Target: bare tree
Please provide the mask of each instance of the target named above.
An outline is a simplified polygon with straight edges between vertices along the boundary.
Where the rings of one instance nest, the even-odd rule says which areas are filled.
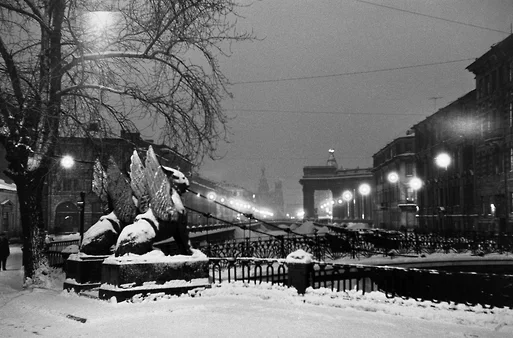
[[[8,168],[6,173],[17,185],[20,205],[25,261],[25,277],[33,277],[38,269],[45,266],[42,209],[43,183],[55,156],[54,149],[59,137],[71,134],[88,137],[88,124],[93,121],[106,134],[150,126],[158,126],[162,142],[173,145],[182,153],[197,159],[213,154],[218,141],[226,136],[226,118],[220,106],[221,97],[228,94],[225,88],[227,81],[219,69],[218,60],[232,41],[246,40],[252,36],[237,31],[237,4],[231,0],[0,0],[0,141],[7,151]]]

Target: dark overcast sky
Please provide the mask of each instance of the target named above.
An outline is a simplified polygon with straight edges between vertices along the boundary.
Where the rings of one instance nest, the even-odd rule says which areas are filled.
[[[222,69],[233,85],[230,89],[234,96],[223,104],[229,116],[236,117],[231,123],[231,143],[222,145],[218,153],[227,155],[222,160],[205,162],[199,171],[203,176],[218,181],[227,181],[256,191],[263,165],[271,187],[278,180],[283,180],[286,204],[303,203],[300,181],[303,166],[326,164],[329,148],[334,148],[338,164],[346,168],[372,166],[372,155],[396,137],[405,135],[406,130],[426,117],[442,107],[455,100],[474,88],[474,77],[465,68],[488,50],[491,46],[507,37],[513,22],[513,0],[391,0],[387,1],[327,0],[263,0],[239,11],[246,18],[240,20],[240,28],[252,30],[261,41],[240,43],[232,46],[232,57],[222,60]],[[395,68],[401,69],[379,72],[370,71]],[[444,64],[414,67],[436,63]]]

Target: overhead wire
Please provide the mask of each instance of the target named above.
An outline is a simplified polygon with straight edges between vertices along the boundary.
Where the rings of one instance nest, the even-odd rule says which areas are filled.
[[[408,69],[424,67],[454,63],[466,61],[474,61],[476,58],[465,58],[462,59],[443,61],[421,64],[407,66],[403,66],[386,68],[369,70],[348,72],[332,74],[320,75],[297,77],[284,78],[261,80],[253,80],[232,82],[231,85],[246,84],[252,84],[267,83],[280,82],[302,80],[306,80],[323,78],[338,77],[355,75],[368,74],[374,73]]]
[[[363,112],[353,113],[355,112],[347,113],[349,112],[331,111],[305,111],[297,110],[299,111],[291,110],[284,110],[262,109],[251,109],[244,108],[240,109],[225,109],[226,111],[241,112],[264,113],[284,113],[307,114],[312,114],[314,115],[319,114],[342,115],[367,115],[390,116],[402,116],[423,117],[428,116],[425,114],[398,113],[390,112],[392,113],[383,113]]]
[[[497,29],[477,25],[465,22],[440,17],[404,9],[387,5],[375,3],[370,1],[362,0],[353,0],[353,1],[384,8],[388,9],[402,12],[406,13],[425,17],[452,23],[466,26],[486,30],[506,34],[510,34],[510,32],[505,31]]]

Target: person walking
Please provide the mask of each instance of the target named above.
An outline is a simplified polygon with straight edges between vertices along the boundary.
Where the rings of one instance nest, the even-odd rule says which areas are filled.
[[[7,259],[10,254],[9,243],[7,236],[5,232],[1,232],[3,233],[0,233],[0,268],[5,271],[6,269],[6,265]]]

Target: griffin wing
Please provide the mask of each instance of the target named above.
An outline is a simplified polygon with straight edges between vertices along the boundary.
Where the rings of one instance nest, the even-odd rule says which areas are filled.
[[[109,199],[107,191],[107,174],[105,170],[98,159],[96,159],[93,168],[92,191],[99,197],[103,213],[107,214],[112,211],[109,205]]]
[[[144,167],[142,162],[136,150],[135,149],[131,157],[130,172],[130,185],[134,195],[138,202],[138,208],[141,213],[145,213],[149,208],[149,197],[147,184],[146,180]]]
[[[172,187],[166,175],[162,169],[151,146],[150,146],[147,152],[145,167],[145,171],[150,200],[151,209],[152,209],[156,217],[164,221],[172,221],[177,219],[179,214],[172,197]]]
[[[137,213],[137,209],[132,197],[132,190],[130,184],[117,165],[112,157],[110,157],[107,172],[108,185],[107,187],[109,195],[113,202],[114,212],[119,219],[126,224],[132,224]]]

